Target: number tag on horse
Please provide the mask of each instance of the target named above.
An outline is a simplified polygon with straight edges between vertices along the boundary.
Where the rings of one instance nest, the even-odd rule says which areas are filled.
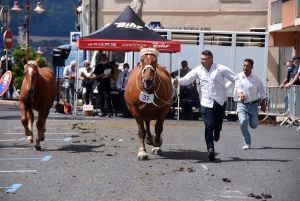
[[[148,94],[141,91],[139,96],[139,100],[143,102],[150,103],[152,103],[154,98],[154,94]]]

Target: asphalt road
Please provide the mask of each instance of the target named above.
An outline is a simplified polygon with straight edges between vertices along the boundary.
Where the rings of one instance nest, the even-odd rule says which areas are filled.
[[[252,146],[250,150],[242,150],[243,142],[237,122],[224,122],[220,140],[215,145],[217,155],[214,163],[208,161],[204,136],[204,121],[186,121],[166,120],[163,133],[162,156],[151,155],[151,146],[146,146],[150,159],[146,161],[137,161],[137,153],[139,149],[139,140],[137,134],[137,128],[134,119],[89,117],[77,117],[70,115],[57,114],[52,110],[47,122],[46,140],[41,143],[42,151],[33,151],[34,144],[27,144],[20,120],[20,111],[13,105],[0,104],[0,200],[15,201],[51,200],[55,201],[92,200],[141,200],[152,201],[160,200],[175,201],[179,200],[222,201],[251,200],[250,194],[256,195],[267,194],[272,198],[262,198],[257,200],[284,201],[300,201],[300,131],[296,131],[296,127],[287,128],[286,126],[260,125],[256,130],[251,130]]]

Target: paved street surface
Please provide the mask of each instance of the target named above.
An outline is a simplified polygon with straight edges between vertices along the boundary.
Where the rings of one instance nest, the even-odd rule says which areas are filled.
[[[169,201],[239,201],[255,199],[251,196],[271,195],[271,198],[261,198],[257,200],[284,201],[295,201],[300,200],[300,131],[296,131],[296,127],[287,128],[286,126],[260,125],[258,129],[251,130],[252,146],[250,150],[242,150],[243,142],[239,127],[237,122],[225,122],[222,131],[220,141],[215,144],[216,154],[216,161],[212,163],[208,161],[204,136],[204,121],[186,121],[166,120],[163,133],[163,156],[157,156],[150,153],[152,147],[146,146],[150,159],[146,161],[137,161],[137,153],[139,149],[139,140],[137,134],[137,128],[134,119],[89,117],[77,117],[70,115],[57,114],[52,110],[47,122],[46,140],[41,143],[42,151],[33,151],[34,144],[27,144],[23,129],[20,120],[20,111],[15,105],[0,104],[0,200],[13,201],[54,200],[52,201],[97,200],[104,201],[108,200]],[[34,117],[37,121],[37,112]]]

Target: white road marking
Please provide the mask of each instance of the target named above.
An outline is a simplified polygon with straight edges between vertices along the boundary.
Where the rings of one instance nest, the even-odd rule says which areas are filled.
[[[216,196],[224,198],[232,198],[245,199],[254,199],[252,197],[240,196],[226,196],[218,195],[214,195]]]
[[[183,146],[185,144],[164,144],[162,145],[173,146],[177,146],[178,145]]]
[[[11,170],[7,171],[0,171],[0,173],[22,173],[31,172],[35,173],[38,171],[36,170]]]
[[[49,134],[56,135],[74,135],[79,133],[45,133],[45,135],[51,135]],[[24,133],[1,133],[4,135],[22,135],[20,134],[24,135]],[[32,133],[35,134],[37,133]]]
[[[202,164],[200,165],[206,170],[208,170],[207,166]]]

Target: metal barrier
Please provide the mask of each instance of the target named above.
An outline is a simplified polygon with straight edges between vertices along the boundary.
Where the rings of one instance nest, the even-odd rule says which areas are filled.
[[[300,124],[299,120],[300,114],[300,109],[299,105],[297,108],[297,99],[299,103],[300,97],[300,86],[294,85],[289,88],[290,89],[282,88],[282,89],[278,86],[269,86],[268,88],[267,111],[267,116],[262,120],[266,120],[268,117],[273,116],[282,116],[283,120],[280,125],[284,125],[283,124],[288,122],[288,119],[290,122],[287,127],[294,125],[298,126],[297,130],[300,130]]]

